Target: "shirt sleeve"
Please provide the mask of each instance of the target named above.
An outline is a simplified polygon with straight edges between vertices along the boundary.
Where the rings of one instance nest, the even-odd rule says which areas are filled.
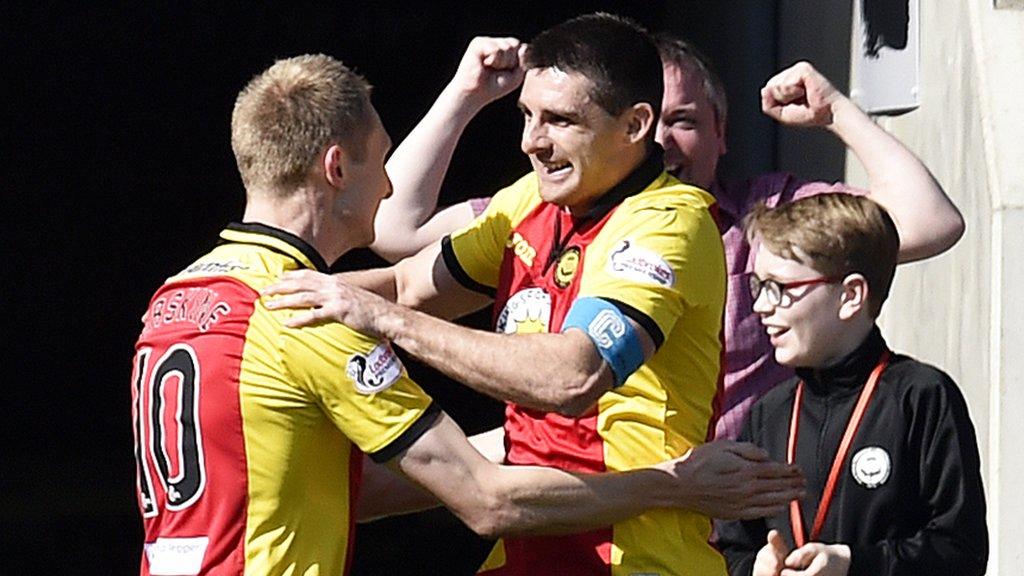
[[[721,238],[709,211],[704,206],[675,203],[665,205],[621,206],[606,225],[606,229],[588,249],[586,267],[578,296],[600,297],[615,303],[624,313],[646,329],[659,346],[687,308],[699,308],[708,312],[715,322],[719,321],[724,298],[725,282],[724,257]]]
[[[442,240],[442,256],[449,271],[456,280],[466,288],[492,296],[497,285],[503,257],[512,230],[525,216],[528,210],[539,203],[535,174],[531,172],[512,185],[500,191],[491,198],[485,210],[467,226],[454,232]]]
[[[410,445],[429,427],[437,413],[430,397],[409,377],[400,360],[388,342],[378,340],[354,331],[341,324],[326,324],[283,333],[280,353],[284,367],[295,383],[315,397],[330,420],[363,451],[378,461],[386,461]]]
[[[988,554],[988,536],[985,518],[985,503],[980,472],[980,460],[974,428],[970,420],[966,404],[956,384],[945,374],[934,368],[922,366],[905,401],[915,411],[908,437],[910,451],[919,454],[919,492],[921,501],[926,503],[927,516],[921,529],[907,537],[886,539],[869,546],[851,546],[850,576],[917,574],[953,574],[971,576],[985,573]]]

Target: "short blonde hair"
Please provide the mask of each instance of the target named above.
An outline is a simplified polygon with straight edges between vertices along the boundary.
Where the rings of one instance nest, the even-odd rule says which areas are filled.
[[[368,131],[370,85],[364,78],[329,56],[319,54],[299,56],[280,60],[250,81],[237,97],[232,115],[231,134],[232,147],[243,183],[248,191],[255,187],[277,189],[297,186],[304,181],[318,156],[331,143],[342,143],[356,160],[361,160],[365,150],[364,138]]]
[[[849,194],[833,193],[813,196],[787,203],[771,209],[762,204],[757,205],[747,218],[746,229],[748,240],[753,242],[756,237],[774,254],[811,267],[829,277],[841,278],[852,273],[859,273],[866,278],[869,288],[869,313],[876,318],[889,293],[897,262],[900,241],[894,222],[883,208],[868,198]]]

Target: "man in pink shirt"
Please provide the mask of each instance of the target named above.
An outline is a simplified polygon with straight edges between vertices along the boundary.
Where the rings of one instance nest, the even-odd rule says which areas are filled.
[[[899,141],[876,124],[807,62],[797,63],[772,77],[761,90],[762,112],[786,126],[827,128],[859,158],[868,175],[868,189],[859,191],[842,183],[808,182],[786,173],[771,173],[736,182],[723,182],[716,175],[719,158],[726,153],[727,106],[724,87],[703,56],[680,39],[664,35],[657,38],[663,62],[665,89],[656,140],[664,147],[666,169],[680,180],[703,187],[715,195],[727,261],[728,293],[724,323],[725,353],[723,394],[720,399],[715,438],[735,439],[753,402],[769,389],[793,374],[775,362],[770,344],[756,314],[746,286],[746,274],[752,270],[753,253],[742,232],[742,220],[758,202],[773,206],[818,193],[843,192],[867,195],[887,209],[897,224],[900,237],[900,263],[938,255],[953,246],[965,230],[962,216],[921,161]],[[486,199],[474,199],[450,207],[434,215],[438,193],[457,141],[470,120],[487,104],[513,91],[522,82],[523,72],[519,61],[525,46],[514,39],[477,38],[471,43],[454,77],[427,114],[389,160],[388,169],[394,184],[394,195],[382,203],[376,221],[377,240],[372,248],[392,262],[412,253],[473,219],[486,205]]]
[[[894,137],[886,132],[806,62],[796,64],[772,77],[761,91],[762,112],[786,126],[825,128],[837,136],[859,159],[869,175],[868,190],[854,189],[843,183],[809,182],[787,173],[771,173],[736,182],[724,182],[715,176],[718,160],[724,154],[727,113],[724,87],[703,56],[682,40],[663,35],[658,39],[665,72],[665,93],[657,140],[666,148],[665,163],[670,172],[709,190],[718,201],[719,219],[727,259],[728,291],[724,329],[726,345],[724,391],[715,437],[736,438],[752,404],[767,390],[792,375],[792,371],[776,363],[766,334],[755,313],[746,283],[746,274],[753,269],[753,252],[742,231],[742,219],[761,201],[771,207],[811,195],[830,192],[864,193],[886,208],[896,221],[900,236],[900,263],[922,259],[944,252],[956,242],[965,229],[961,215],[920,160]]]

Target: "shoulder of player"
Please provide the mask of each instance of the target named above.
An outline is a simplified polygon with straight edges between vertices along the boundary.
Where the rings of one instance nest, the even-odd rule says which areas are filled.
[[[536,173],[530,171],[508,186],[501,189],[494,194],[489,203],[486,212],[492,212],[497,211],[511,216],[524,215],[543,201],[540,196]]]
[[[274,282],[284,272],[309,266],[307,262],[298,260],[295,256],[275,250],[271,247],[246,244],[225,243],[218,246],[186,267],[170,278],[168,283],[205,277],[213,278],[218,276],[236,279],[258,290]]]
[[[707,213],[715,202],[714,196],[695,186],[682,183],[667,174],[664,174],[644,190],[623,200],[620,211],[625,212],[642,212],[649,213],[653,211]]]
[[[643,229],[691,237],[701,229],[707,229],[708,238],[720,236],[710,211],[715,199],[699,188],[683,184],[649,189],[625,199],[609,220],[608,229]]]
[[[328,322],[300,328],[291,328],[285,325],[288,319],[305,311],[297,309],[269,310],[260,305],[259,310],[270,322],[269,328],[275,331],[283,341],[291,341],[282,349],[286,351],[292,348],[308,348],[318,355],[329,351],[343,354],[368,352],[383,342],[378,338],[355,330],[346,325],[335,322]]]

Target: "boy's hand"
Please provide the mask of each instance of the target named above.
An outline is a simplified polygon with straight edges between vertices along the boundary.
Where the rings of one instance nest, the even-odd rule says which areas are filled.
[[[785,566],[785,560],[789,550],[784,540],[779,532],[773,529],[769,531],[767,538],[767,543],[759,551],[756,556],[752,574],[752,576],[779,576]]]
[[[850,567],[851,555],[850,548],[844,544],[826,544],[818,542],[811,542],[793,551],[785,560],[786,567],[781,572],[781,576],[847,576]]]

